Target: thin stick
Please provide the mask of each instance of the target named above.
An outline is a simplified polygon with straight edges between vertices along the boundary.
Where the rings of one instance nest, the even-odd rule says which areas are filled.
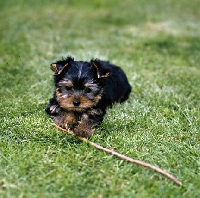
[[[119,158],[123,159],[123,160],[131,162],[153,170],[165,176],[176,183],[176,184],[181,185],[183,184],[176,178],[172,175],[165,171],[157,167],[145,162],[128,157],[113,150],[108,149],[101,146],[93,142],[92,142],[85,138],[84,137],[76,136],[75,135],[70,129],[64,129],[55,124],[54,124],[56,128],[64,132],[68,132],[69,134],[74,136],[81,140],[86,142],[98,149],[106,152],[110,154],[118,157]]]

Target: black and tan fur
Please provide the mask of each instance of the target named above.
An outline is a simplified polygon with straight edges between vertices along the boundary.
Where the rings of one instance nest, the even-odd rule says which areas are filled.
[[[102,121],[106,111],[107,106],[111,107],[114,102],[122,102],[127,99],[131,91],[131,87],[129,84],[126,76],[120,67],[111,64],[107,61],[103,61],[96,59],[89,62],[79,61],[75,61],[72,57],[67,58],[51,64],[51,68],[55,74],[54,78],[55,90],[52,98],[50,100],[46,111],[52,119],[53,118],[56,124],[63,128],[69,128],[73,130],[76,135],[84,137],[90,137],[94,132],[94,127]]]

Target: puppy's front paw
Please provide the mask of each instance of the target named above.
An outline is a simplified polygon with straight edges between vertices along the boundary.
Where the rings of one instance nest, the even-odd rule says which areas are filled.
[[[75,135],[88,138],[89,137],[94,133],[94,129],[92,129],[92,125],[89,124],[85,122],[81,122],[79,125],[74,128],[74,133]]]

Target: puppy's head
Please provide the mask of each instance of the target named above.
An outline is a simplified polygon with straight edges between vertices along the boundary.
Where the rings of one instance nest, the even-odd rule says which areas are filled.
[[[108,71],[103,71],[99,68],[98,61],[92,60],[90,62],[76,61],[75,62],[73,58],[69,57],[51,64],[51,68],[55,74],[55,78],[56,96],[59,103],[60,107],[68,111],[82,112],[89,108],[93,108],[98,102],[101,98],[103,91],[103,87],[105,79],[109,75]]]

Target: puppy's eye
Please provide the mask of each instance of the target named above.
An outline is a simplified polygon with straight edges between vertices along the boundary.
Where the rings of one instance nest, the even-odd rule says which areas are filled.
[[[72,88],[71,86],[65,86],[65,90],[69,91],[73,89]]]
[[[87,93],[91,93],[92,89],[91,91],[91,88],[87,88],[89,87],[85,88],[85,92]]]

